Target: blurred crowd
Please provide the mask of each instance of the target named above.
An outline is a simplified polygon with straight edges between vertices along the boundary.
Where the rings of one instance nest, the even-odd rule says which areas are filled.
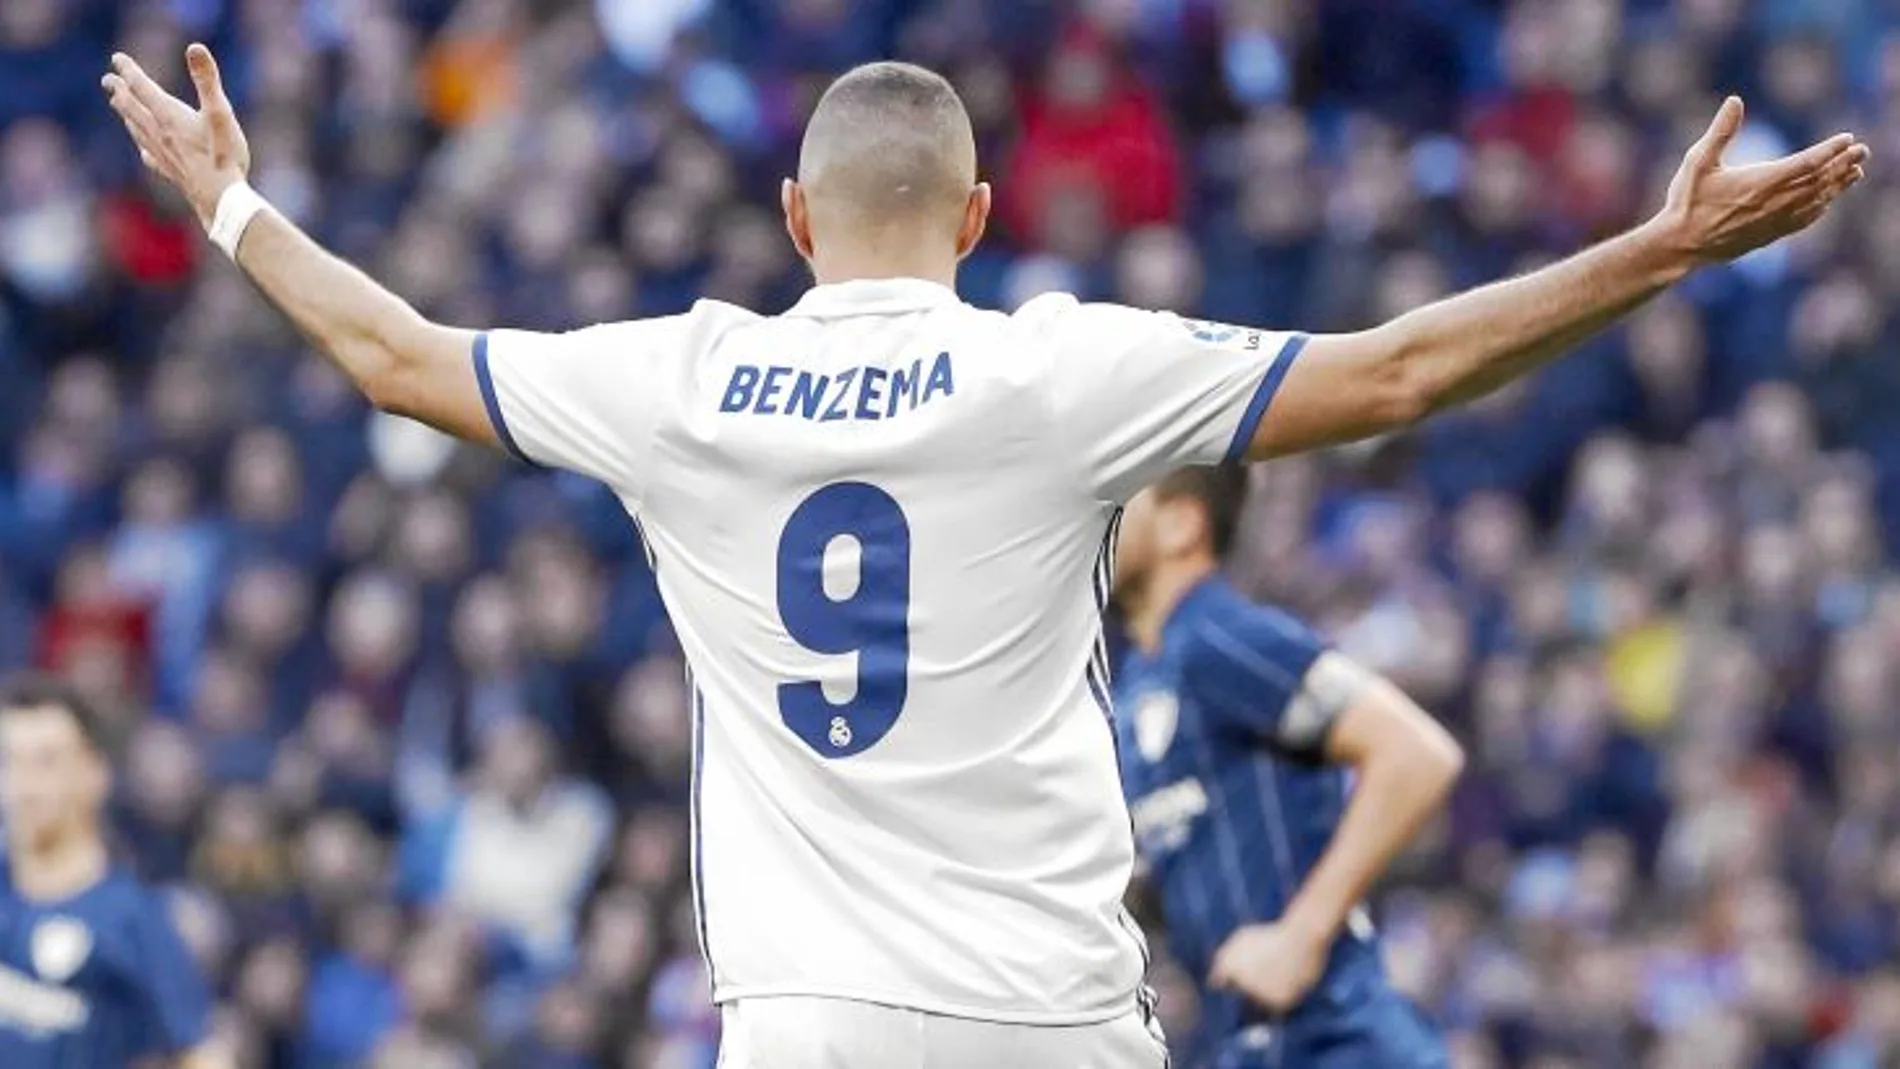
[[[961,279],[969,300],[1008,308],[1048,288],[1277,328],[1351,329],[1555,255],[1638,220],[1724,91],[1749,100],[1740,163],[1849,127],[1874,144],[1876,177],[1816,232],[1698,278],[1540,377],[1393,439],[1263,467],[1235,569],[1252,590],[1316,619],[1346,650],[1398,679],[1460,733],[1472,762],[1448,815],[1404,863],[1380,909],[1394,976],[1449,1029],[1460,1069],[1881,1069],[1900,1060],[1900,346],[1900,185],[1883,177],[1900,148],[1900,7],[1871,0],[3,0],[0,4],[0,664],[36,663],[73,676],[110,712],[122,770],[114,820],[126,857],[166,886],[223,999],[219,1026],[258,1068],[702,1069],[717,1043],[685,887],[690,726],[680,661],[637,539],[609,494],[375,415],[210,253],[189,213],[145,178],[96,89],[108,50],[127,49],[175,87],[186,40],[214,45],[252,138],[256,185],[280,208],[438,318],[547,329],[681,310],[703,294],[775,312],[806,285],[776,219],[777,178],[792,171],[801,121],[830,74],[861,60],[900,55],[946,71],[967,97],[1000,199],[996,231]],[[1171,1028],[1193,1028],[1192,989],[1164,964],[1158,976]]]

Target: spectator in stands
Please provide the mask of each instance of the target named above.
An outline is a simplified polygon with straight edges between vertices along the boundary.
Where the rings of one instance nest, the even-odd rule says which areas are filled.
[[[1072,212],[1100,212],[1110,234],[1175,219],[1182,209],[1181,161],[1157,98],[1119,63],[1111,42],[1085,23],[1069,30],[1047,57],[1038,85],[1021,101],[1023,134],[1011,161],[1001,200],[1002,218],[1024,245],[1082,258],[1097,252],[1060,231]],[[1086,232],[1094,232],[1090,223],[1077,223]]]
[[[597,787],[559,775],[552,737],[543,725],[526,717],[514,717],[490,727],[480,742],[481,756],[470,787],[444,812],[417,826],[404,846],[405,879],[411,896],[424,903],[440,902],[481,922],[502,945],[502,952],[530,970],[543,971],[564,967],[573,954],[580,907],[605,854],[612,825],[610,805]]]

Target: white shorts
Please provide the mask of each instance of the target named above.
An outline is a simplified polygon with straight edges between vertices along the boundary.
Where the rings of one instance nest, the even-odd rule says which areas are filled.
[[[1107,1022],[1083,1025],[1023,1025],[971,1020],[842,999],[789,996],[745,999],[722,1006],[722,1042],[716,1069],[1166,1069],[1169,1055],[1159,1029],[1141,1008]]]

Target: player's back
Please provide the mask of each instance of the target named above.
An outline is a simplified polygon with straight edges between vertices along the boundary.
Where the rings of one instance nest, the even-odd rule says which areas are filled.
[[[820,982],[842,996],[915,989],[947,1011],[1072,1014],[1122,1011],[1143,962],[1117,911],[1132,855],[1103,707],[1097,703],[1100,563],[1110,509],[1084,499],[1053,465],[1047,400],[1027,321],[945,303],[881,314],[802,314],[738,323],[714,344],[672,401],[678,418],[660,431],[656,469],[671,471],[644,503],[645,527],[704,701],[699,828],[708,949],[722,996],[744,997],[813,956],[837,963]]]
[[[1119,906],[1134,856],[1114,761],[1100,629],[1117,503],[1164,467],[1220,457],[1246,438],[1264,405],[1263,374],[1284,346],[1252,331],[1209,339],[1173,318],[1049,297],[1011,315],[977,311],[933,283],[892,279],[817,287],[789,315],[767,318],[708,302],[677,320],[596,328],[584,349],[556,341],[537,362],[525,335],[494,334],[486,389],[519,450],[606,478],[639,520],[695,681],[698,722],[695,845],[702,931],[719,1001],[775,994],[832,995],[994,1020],[1101,1021],[1129,1010],[1143,970],[1143,948]],[[637,404],[588,400],[614,390],[640,392]]]

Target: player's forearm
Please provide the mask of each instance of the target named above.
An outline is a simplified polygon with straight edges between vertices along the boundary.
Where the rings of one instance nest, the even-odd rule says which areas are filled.
[[[1372,331],[1418,417],[1477,398],[1542,365],[1604,329],[1687,274],[1696,263],[1693,256],[1659,220],[1620,235],[1561,262],[1523,276],[1483,287],[1408,313]]]
[[[236,262],[271,301],[322,353],[340,367],[369,398],[380,407],[410,415],[405,382],[413,354],[421,353],[443,329],[427,320],[409,304],[353,266],[329,252],[275,211],[262,211],[248,224],[237,248]]]
[[[1328,847],[1288,907],[1282,921],[1327,942],[1337,935],[1353,908],[1365,899],[1376,881],[1444,799],[1462,767],[1462,755],[1454,742],[1433,724],[1416,738],[1388,737],[1353,765],[1356,777],[1346,810]]]

